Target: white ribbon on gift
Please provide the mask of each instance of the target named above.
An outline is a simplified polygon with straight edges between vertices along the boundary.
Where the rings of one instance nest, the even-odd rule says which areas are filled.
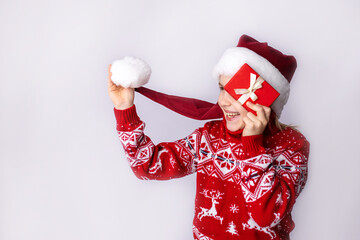
[[[252,73],[250,73],[250,87],[247,89],[236,89],[234,90],[236,94],[241,95],[243,95],[237,100],[242,104],[243,104],[247,101],[246,100],[250,98],[255,102],[258,98],[255,93],[256,90],[262,88],[262,84],[264,81],[265,80],[260,77],[256,78],[256,75]]]

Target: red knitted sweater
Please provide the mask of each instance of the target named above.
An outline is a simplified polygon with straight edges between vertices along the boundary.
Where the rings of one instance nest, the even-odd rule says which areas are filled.
[[[234,135],[227,131],[223,121],[215,121],[207,122],[203,127],[196,130],[186,138],[173,142],[161,143],[155,146],[150,138],[143,133],[145,125],[139,118],[134,107],[122,111],[114,109],[117,122],[117,130],[128,160],[133,171],[138,178],[145,179],[165,180],[184,176],[196,172],[197,176],[197,189],[195,205],[195,214],[193,222],[194,239],[212,239],[216,240],[235,239],[289,239],[289,233],[295,228],[291,216],[291,211],[296,199],[306,183],[307,175],[307,163],[309,151],[309,143],[301,133],[289,128],[271,135],[261,135],[242,137],[241,133]]]

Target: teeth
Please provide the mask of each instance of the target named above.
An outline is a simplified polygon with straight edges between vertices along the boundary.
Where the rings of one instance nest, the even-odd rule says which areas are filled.
[[[238,113],[226,113],[227,116],[232,116],[230,117],[236,116],[241,114]]]

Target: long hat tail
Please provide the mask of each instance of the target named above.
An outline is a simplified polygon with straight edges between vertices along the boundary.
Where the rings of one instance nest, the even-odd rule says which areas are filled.
[[[222,118],[223,114],[221,109],[217,103],[215,104],[200,100],[192,98],[188,98],[171,95],[166,94],[162,93],[143,87],[139,87],[134,90],[150,99],[156,102],[177,113],[193,119],[200,120],[205,120]]]

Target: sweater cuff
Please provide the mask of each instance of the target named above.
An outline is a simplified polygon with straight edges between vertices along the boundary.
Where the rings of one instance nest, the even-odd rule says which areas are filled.
[[[117,124],[117,130],[120,131],[131,131],[138,127],[141,123],[141,121],[138,115],[137,114],[135,105],[133,105],[133,106],[127,109],[123,110],[119,110],[115,108],[114,109],[115,116]]]
[[[261,133],[260,135],[246,136],[244,136],[241,138],[244,150],[245,154],[246,152],[247,157],[253,157],[261,154],[265,152],[265,150],[263,146],[263,136]]]

